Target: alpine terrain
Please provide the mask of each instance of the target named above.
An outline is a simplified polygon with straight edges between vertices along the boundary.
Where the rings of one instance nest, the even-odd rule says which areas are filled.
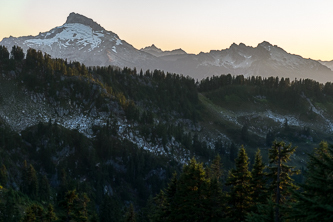
[[[164,71],[183,74],[199,80],[203,78],[210,77],[214,75],[227,74],[250,76],[261,76],[265,77],[274,76],[302,79],[309,78],[324,83],[324,82],[333,80],[333,71],[317,61],[309,59],[305,59],[300,56],[287,53],[287,52],[275,45],[265,42],[260,43],[257,47],[252,47],[241,44],[232,44],[229,49],[219,50],[213,50],[207,53],[191,54],[187,54],[184,50],[180,49],[169,51],[163,51],[154,45],[138,50],[125,41],[120,39],[117,34],[106,30],[91,19],[79,14],[71,13],[68,17],[64,25],[54,28],[47,32],[41,33],[36,36],[15,37],[4,38],[0,43],[10,49],[14,44],[22,47],[25,51],[29,48],[33,48],[47,53],[54,58],[60,58],[83,63],[88,66],[106,66],[110,65],[147,70],[159,69]]]
[[[332,71],[317,61],[290,54],[277,46],[264,41],[256,47],[233,44],[228,49],[195,55],[180,49],[165,52],[154,45],[138,50],[112,32],[106,30],[94,21],[79,14],[71,13],[65,24],[35,36],[5,38],[0,43],[0,221],[12,222],[47,221],[136,222],[185,221],[310,221],[318,218],[322,221],[333,221],[333,212],[333,148],[328,144],[333,143],[333,94]]]

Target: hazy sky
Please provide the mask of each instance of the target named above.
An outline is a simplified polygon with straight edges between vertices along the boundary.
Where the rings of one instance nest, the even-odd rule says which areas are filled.
[[[44,32],[63,24],[70,12],[76,12],[91,18],[105,28],[118,34],[121,39],[125,40],[138,49],[153,44],[164,50],[169,50],[181,48],[190,53],[207,52],[211,50],[219,50],[227,48],[234,42],[254,46],[263,41],[267,41],[283,48],[288,52],[300,55],[306,58],[329,60],[333,60],[333,0],[255,0],[170,0],[166,1],[150,0],[67,0],[0,0],[0,40],[11,35],[16,37],[26,35],[36,35],[40,32]]]

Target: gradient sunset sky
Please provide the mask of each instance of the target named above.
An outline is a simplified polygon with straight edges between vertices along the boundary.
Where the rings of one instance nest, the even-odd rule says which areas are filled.
[[[63,24],[70,12],[75,12],[91,18],[107,30],[117,33],[121,39],[125,40],[138,49],[153,44],[164,50],[169,50],[181,48],[190,53],[208,52],[212,50],[219,50],[227,48],[233,43],[243,43],[247,45],[254,46],[263,41],[267,41],[284,49],[290,53],[297,54],[307,58],[326,60],[333,60],[333,0],[281,0],[277,1],[265,0],[204,0],[170,0],[166,1],[146,0],[88,0],[0,0],[0,40],[11,35],[15,37],[29,35],[36,35],[40,32],[44,32]]]

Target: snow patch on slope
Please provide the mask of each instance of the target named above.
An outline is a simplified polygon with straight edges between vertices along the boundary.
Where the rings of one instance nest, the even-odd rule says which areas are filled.
[[[328,126],[328,130],[329,132],[333,132],[333,123],[323,115],[323,111],[318,109],[314,106],[309,98],[306,98],[304,94],[302,95],[304,99],[305,97],[306,99],[310,105],[312,109],[313,112],[322,117],[327,124]]]
[[[266,113],[264,113],[262,114],[268,118],[269,118],[278,123],[285,123],[287,120],[288,125],[299,126],[301,125],[297,118],[293,117],[294,116],[285,115],[281,115],[273,112],[269,110],[267,110]]]
[[[66,24],[62,26],[55,28],[51,33],[58,30],[62,30],[51,38],[46,38],[52,34],[48,33],[43,38],[26,40],[25,43],[30,46],[36,45],[41,46],[43,45],[51,47],[54,44],[58,44],[61,42],[63,47],[67,47],[67,46],[71,45],[71,42],[76,42],[84,46],[90,45],[92,50],[100,45],[104,36],[103,31],[95,31],[90,27],[82,24],[74,23]]]
[[[116,45],[122,45],[122,41],[119,39],[116,40]]]
[[[238,53],[238,55],[244,58],[240,61],[237,61],[230,55],[229,54],[225,55],[215,55],[213,56],[213,60],[207,60],[202,62],[201,65],[205,66],[209,66],[211,65],[215,66],[222,67],[222,66],[231,69],[245,68],[249,68],[252,65],[253,61],[252,57],[251,55],[247,55],[240,53]]]

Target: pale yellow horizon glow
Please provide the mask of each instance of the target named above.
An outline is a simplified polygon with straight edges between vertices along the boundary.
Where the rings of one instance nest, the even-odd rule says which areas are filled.
[[[282,48],[290,53],[317,60],[333,60],[333,31],[331,27],[333,20],[333,14],[331,10],[333,6],[333,1],[323,0],[281,0],[277,2],[264,0],[252,1],[245,0],[231,1],[222,0],[192,1],[187,0],[179,1],[173,0],[156,2],[151,0],[136,1],[132,0],[116,1],[108,0],[82,1],[72,0],[68,1],[60,0],[52,2],[43,0],[2,0],[0,11],[0,39],[11,36],[17,37],[19,36],[36,35],[40,32],[44,32],[63,24],[70,12],[76,12],[91,18],[106,29],[115,32],[122,39],[131,44],[138,49],[154,44],[163,50],[171,50],[181,48],[188,53],[196,54],[213,50],[220,50],[228,48],[233,43],[243,43],[249,46],[255,47],[263,41],[267,41]]]

